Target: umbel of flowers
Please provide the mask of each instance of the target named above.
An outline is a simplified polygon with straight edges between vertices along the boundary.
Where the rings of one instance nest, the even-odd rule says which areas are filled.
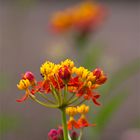
[[[53,27],[54,32],[63,32],[68,31],[72,29],[73,29],[79,32],[83,32],[83,33],[91,31],[91,29],[96,30],[100,25],[105,18],[106,16],[106,9],[103,5],[91,2],[92,1],[87,1],[72,7],[64,9],[63,11],[58,12],[53,15],[51,19],[51,24],[50,22],[52,29]]]
[[[78,136],[75,132],[70,138],[70,136],[68,130],[73,130],[74,128],[78,129],[82,129],[85,127],[91,126],[95,126],[95,124],[90,124],[87,119],[86,116],[89,110],[89,107],[82,103],[86,101],[92,100],[95,105],[99,106],[101,104],[97,101],[100,96],[100,94],[94,91],[98,88],[103,84],[104,84],[107,79],[107,78],[104,73],[101,69],[97,68],[95,70],[91,71],[83,67],[76,67],[73,61],[72,61],[68,59],[64,61],[63,61],[59,64],[55,64],[51,62],[47,61],[40,67],[40,72],[43,79],[41,81],[37,81],[35,78],[34,74],[31,72],[26,72],[26,73],[22,75],[22,77],[17,86],[19,90],[25,90],[25,94],[24,95],[21,99],[17,100],[18,102],[22,102],[26,100],[27,99],[31,99],[36,102],[43,106],[50,108],[58,109],[61,110],[62,114],[62,121],[63,135],[61,132],[61,138],[56,137],[57,133],[55,133],[55,139],[51,138],[51,136],[49,136],[49,140],[77,140]],[[78,120],[77,121],[74,117],[74,116],[79,114],[80,116]],[[69,116],[69,120],[67,122],[66,114]],[[39,96],[41,96],[43,100],[41,100]],[[72,139],[72,136],[75,136],[74,139]],[[81,137],[81,133],[80,135],[79,137]]]

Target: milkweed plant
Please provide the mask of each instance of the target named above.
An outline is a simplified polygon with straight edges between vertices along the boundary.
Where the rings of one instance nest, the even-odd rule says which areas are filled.
[[[66,61],[63,61],[59,64],[55,64],[49,61],[46,61],[40,68],[40,72],[43,79],[44,80],[38,81],[37,81],[33,73],[29,71],[22,75],[21,79],[17,85],[18,89],[20,90],[24,90],[25,92],[24,96],[20,99],[17,100],[17,102],[22,102],[28,99],[30,99],[34,101],[39,104],[48,108],[58,109],[61,111],[62,117],[62,123],[58,129],[59,130],[53,129],[48,133],[48,140],[80,140],[82,136],[83,129],[86,127],[92,126],[96,126],[96,124],[91,123],[87,120],[86,115],[89,111],[89,106],[85,104],[82,104],[86,101],[88,101],[92,100],[95,105],[99,106],[100,104],[98,100],[100,96],[100,94],[95,91],[99,87],[106,82],[107,78],[103,71],[101,69],[97,68],[95,70],[91,71],[83,67],[76,67],[73,61],[68,59],[64,60]],[[73,130],[76,129],[80,129],[81,131],[80,135],[78,135],[76,131]],[[42,96],[43,100],[38,99],[38,96]],[[79,119],[76,120],[74,116],[78,115]],[[67,116],[68,114],[69,118],[67,121],[67,119],[66,114]],[[71,133],[68,132],[70,129]],[[52,97],[48,96],[51,95]]]
[[[30,99],[39,104],[47,108],[51,108],[60,110],[62,117],[62,123],[59,128],[55,129],[51,129],[48,135],[48,140],[81,140],[83,133],[84,128],[89,126],[96,127],[96,123],[90,123],[86,116],[89,111],[90,107],[84,103],[87,101],[92,101],[93,105],[100,106],[100,102],[97,100],[100,98],[100,94],[95,90],[107,81],[107,77],[101,69],[97,68],[91,71],[81,66],[80,67],[76,67],[73,61],[69,59],[65,59],[67,60],[60,62],[60,64],[55,64],[47,60],[40,68],[40,72],[42,80],[37,81],[34,74],[32,72],[28,71],[21,75],[21,79],[17,85],[18,89],[25,91],[24,96],[20,99],[17,100],[17,102],[22,102],[28,99]],[[73,29],[78,31],[82,36],[88,34],[92,29],[95,30],[102,20],[104,16],[104,8],[100,5],[90,2],[86,2],[72,8],[66,9],[66,10],[55,14],[52,18],[51,22],[51,26],[55,32],[61,32]]]

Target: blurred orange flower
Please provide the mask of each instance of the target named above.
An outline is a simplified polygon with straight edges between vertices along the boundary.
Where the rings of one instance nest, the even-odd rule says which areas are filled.
[[[103,6],[99,4],[90,2],[84,2],[80,4],[73,7],[68,8],[62,11],[56,13],[52,16],[51,23],[52,29],[56,32],[61,32],[66,31],[70,29],[73,29],[77,31],[83,31],[81,32],[90,31],[92,29],[94,30],[102,23],[105,18],[107,14],[106,12],[106,8]]]

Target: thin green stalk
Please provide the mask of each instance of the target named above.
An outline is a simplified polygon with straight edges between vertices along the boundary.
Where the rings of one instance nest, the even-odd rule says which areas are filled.
[[[56,90],[56,94],[58,95],[59,100],[59,104],[61,107],[62,103],[62,99],[61,92]]]
[[[36,102],[43,106],[47,107],[48,108],[58,108],[58,106],[57,105],[53,105],[47,104],[38,100],[37,98],[36,100],[36,97],[32,95],[30,95],[31,99]]]
[[[80,134],[78,140],[81,140],[83,133],[83,128],[80,129]]]
[[[53,95],[55,99],[58,103],[59,105],[59,98],[53,86],[50,86],[50,87],[52,91],[52,95]]]
[[[65,84],[64,95],[64,103],[66,103],[67,98],[67,94],[68,88],[67,84]]]
[[[57,93],[55,89],[53,91],[55,96],[56,96],[57,101],[60,106],[60,97],[58,93]]]
[[[80,97],[75,97],[74,99],[68,102],[68,106],[69,105],[77,101],[77,99],[78,101]]]
[[[71,97],[66,101],[69,102],[73,99],[73,98],[75,95],[75,93],[73,93]]]
[[[56,90],[59,100],[59,102],[60,104],[58,105],[62,105],[62,98],[60,90],[61,90],[60,83],[59,85],[58,79],[56,75],[54,75],[54,77],[58,85],[58,91]]]
[[[48,99],[45,95],[39,92],[37,93],[39,94],[50,103],[55,104],[52,100]]]
[[[68,135],[67,122],[66,117],[65,108],[62,108],[61,110],[62,116],[62,120],[63,130],[64,136],[64,140],[68,140]]]
[[[73,106],[77,106],[80,105],[86,101],[86,99],[83,99],[82,101],[75,105]]]

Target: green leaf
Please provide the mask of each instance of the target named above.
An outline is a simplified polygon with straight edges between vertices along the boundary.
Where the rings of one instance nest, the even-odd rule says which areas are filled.
[[[116,110],[121,106],[123,102],[126,98],[128,94],[126,91],[122,91],[122,92],[117,94],[117,95],[112,98],[111,98],[109,102],[106,103],[108,104],[103,105],[96,116],[95,115],[94,121],[95,121],[97,125],[94,130],[96,129],[97,132],[101,132],[111,118],[113,114],[113,112],[114,114]]]
[[[5,133],[16,128],[18,125],[18,118],[13,116],[7,115],[0,115],[0,135]]]

